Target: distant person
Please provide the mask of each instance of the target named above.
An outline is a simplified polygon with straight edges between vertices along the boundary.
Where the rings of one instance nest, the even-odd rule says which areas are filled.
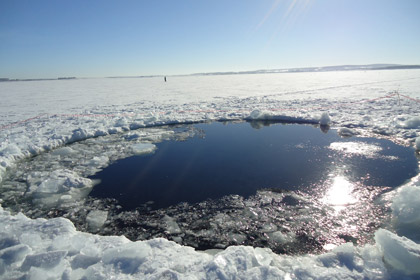
[[[166,83],[167,81],[166,76],[165,75],[164,80]]]

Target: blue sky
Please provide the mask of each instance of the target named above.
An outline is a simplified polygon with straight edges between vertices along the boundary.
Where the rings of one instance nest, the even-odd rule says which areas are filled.
[[[94,77],[125,75],[184,74],[201,72],[249,70],[349,64],[390,63],[409,64],[420,64],[420,0],[213,0],[155,0],[151,1],[109,0],[38,0],[0,0],[0,77],[17,78],[43,78],[63,76]]]

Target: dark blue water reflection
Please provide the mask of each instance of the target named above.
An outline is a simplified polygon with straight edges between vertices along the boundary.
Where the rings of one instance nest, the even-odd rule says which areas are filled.
[[[152,200],[151,208],[157,209],[183,202],[196,203],[210,198],[216,199],[229,194],[236,194],[247,197],[255,193],[257,189],[272,188],[303,191],[321,195],[327,191],[328,186],[325,182],[332,182],[336,176],[349,182],[356,182],[365,186],[396,187],[417,173],[418,164],[413,149],[396,145],[390,141],[371,138],[340,138],[334,130],[324,134],[319,128],[306,125],[276,124],[261,127],[255,124],[245,123],[233,124],[212,123],[194,125],[204,131],[205,137],[194,137],[186,141],[167,141],[157,144],[158,148],[154,154],[131,157],[117,161],[91,178],[100,179],[101,183],[95,186],[90,195],[99,198],[116,198],[125,210],[130,210]]]

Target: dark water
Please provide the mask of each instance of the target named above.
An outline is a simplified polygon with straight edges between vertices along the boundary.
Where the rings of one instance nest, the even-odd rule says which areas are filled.
[[[307,125],[275,124],[256,128],[248,123],[230,124],[214,123],[194,125],[203,131],[205,137],[194,137],[185,141],[166,141],[156,144],[158,149],[152,154],[131,157],[117,161],[91,178],[102,180],[95,186],[90,195],[99,198],[116,198],[124,210],[131,210],[148,202],[152,209],[164,208],[182,202],[196,203],[209,199],[217,199],[230,194],[236,194],[246,197],[255,194],[258,189],[279,189],[300,191],[317,195],[325,191],[325,182],[336,176],[344,177],[350,182],[356,182],[359,186],[373,186],[387,189],[397,187],[417,173],[418,165],[413,149],[399,146],[390,141],[371,138],[341,138],[334,130],[324,134],[319,128]]]

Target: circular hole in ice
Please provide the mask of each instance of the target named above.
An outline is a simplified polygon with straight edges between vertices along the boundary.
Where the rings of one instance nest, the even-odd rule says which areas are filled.
[[[251,122],[184,125],[150,128],[86,140],[40,155],[22,163],[19,168],[3,182],[2,205],[21,211],[32,217],[50,217],[63,216],[72,220],[78,229],[108,235],[124,235],[133,240],[163,237],[200,249],[218,249],[237,244],[267,247],[278,253],[303,253],[327,250],[341,243],[350,242],[361,244],[369,242],[375,229],[386,223],[389,216],[387,204],[380,201],[381,194],[398,186],[418,173],[418,164],[413,149],[399,146],[388,140],[356,137],[342,138],[333,130],[307,125]]]
[[[132,210],[149,202],[148,207],[154,209],[165,208],[183,202],[198,203],[207,199],[218,199],[226,195],[240,195],[246,198],[255,194],[258,189],[278,189],[292,191],[301,191],[322,197],[324,203],[335,205],[351,204],[357,201],[358,190],[364,186],[394,188],[416,174],[417,163],[412,150],[396,145],[389,141],[370,138],[341,138],[333,131],[323,134],[319,129],[306,125],[276,124],[271,126],[243,123],[231,124],[213,123],[195,125],[203,133],[185,141],[164,141],[155,145],[149,144],[136,144],[136,149],[154,150],[153,152],[121,159],[92,177],[100,181],[94,188],[90,195],[99,198],[116,198],[124,210]]]

